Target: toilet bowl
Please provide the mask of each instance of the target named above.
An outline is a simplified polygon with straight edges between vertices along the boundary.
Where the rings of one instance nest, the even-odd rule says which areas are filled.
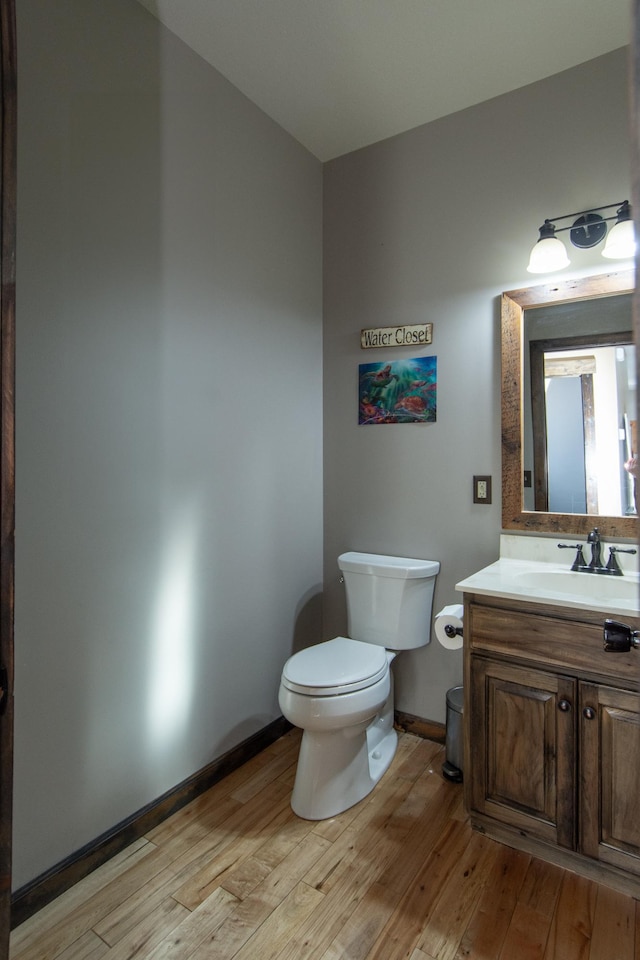
[[[389,664],[394,655],[380,647],[341,636],[302,651],[288,660],[283,670],[279,694],[280,709],[286,718],[304,731],[290,806],[302,818],[316,820],[328,818],[355,804],[368,794],[390,764],[396,749],[397,735],[393,727],[392,679]]]
[[[295,653],[283,666],[278,699],[284,717],[303,730],[291,806],[297,816],[314,821],[334,816],[363,799],[373,789],[391,763],[397,746],[397,734],[393,727],[393,678],[390,665],[398,650],[429,643],[433,586],[440,565],[436,562],[348,552],[339,558],[347,592],[350,637],[340,636]]]

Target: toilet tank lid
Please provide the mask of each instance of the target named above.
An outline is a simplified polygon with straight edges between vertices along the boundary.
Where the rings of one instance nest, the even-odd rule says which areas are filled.
[[[440,565],[438,561],[372,554],[356,552],[345,552],[338,557],[339,568],[343,571],[394,578],[408,579],[434,577],[439,571]]]

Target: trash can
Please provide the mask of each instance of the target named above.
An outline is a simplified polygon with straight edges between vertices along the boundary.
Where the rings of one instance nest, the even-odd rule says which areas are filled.
[[[445,778],[454,782],[463,782],[463,686],[457,686],[448,690],[446,696],[446,756],[442,771]]]

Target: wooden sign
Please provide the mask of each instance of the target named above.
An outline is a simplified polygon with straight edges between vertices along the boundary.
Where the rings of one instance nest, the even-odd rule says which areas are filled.
[[[361,329],[361,349],[370,348],[423,345],[432,343],[432,323],[408,325],[392,327]]]

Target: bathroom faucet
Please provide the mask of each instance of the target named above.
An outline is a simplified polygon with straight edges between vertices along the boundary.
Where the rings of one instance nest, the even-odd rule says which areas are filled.
[[[575,559],[571,567],[572,571],[622,576],[623,572],[617,560],[616,554],[623,553],[636,555],[636,549],[625,549],[614,546],[609,546],[609,560],[605,567],[602,561],[602,543],[598,528],[594,528],[588,535],[587,542],[591,547],[591,561],[587,565],[583,553],[583,544],[557,544],[560,549],[573,549],[577,551]]]
[[[597,526],[588,534],[587,543],[591,545],[591,560],[589,566],[592,570],[598,570],[602,568],[602,559],[601,552],[602,548],[600,535]]]

